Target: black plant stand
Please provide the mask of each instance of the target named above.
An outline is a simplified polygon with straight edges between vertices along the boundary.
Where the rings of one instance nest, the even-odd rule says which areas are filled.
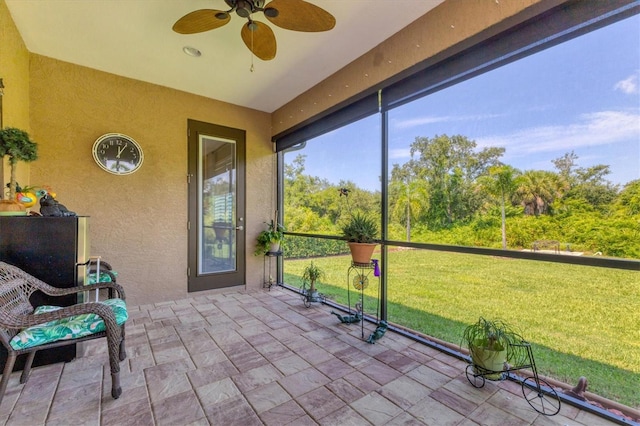
[[[272,272],[272,265],[274,258],[277,262],[277,258],[283,255],[283,251],[272,252],[270,251],[265,253],[264,257],[263,266],[263,288],[267,288],[270,290],[273,285],[280,285],[282,284],[277,282],[277,278],[278,277],[274,278]]]
[[[347,277],[348,303],[349,315],[355,315],[355,318],[361,318],[361,335],[364,340],[364,316],[365,312],[364,301],[364,291],[369,285],[370,277],[378,278],[378,288],[375,321],[376,321],[376,325],[379,321],[379,304],[380,283],[379,278],[371,274],[374,271],[375,265],[373,261],[366,263],[360,263],[352,262],[348,270]],[[351,285],[353,285],[354,289],[359,292],[359,299],[354,305],[354,310],[352,310],[351,299]]]

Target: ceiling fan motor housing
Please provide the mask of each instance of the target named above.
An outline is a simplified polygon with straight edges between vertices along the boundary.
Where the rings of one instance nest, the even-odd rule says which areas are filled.
[[[238,15],[244,18],[248,18],[251,14],[263,10],[265,0],[224,0],[228,4],[232,11],[235,10]]]

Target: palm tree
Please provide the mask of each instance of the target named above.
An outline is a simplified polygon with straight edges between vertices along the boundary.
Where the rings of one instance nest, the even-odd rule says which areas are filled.
[[[405,222],[406,232],[406,239],[410,242],[411,228],[411,224],[412,218],[419,216],[428,204],[428,196],[427,183],[424,179],[416,178],[405,180],[396,180],[391,183],[391,192],[396,196],[393,204],[392,215],[400,220]]]
[[[479,182],[482,188],[492,195],[499,199],[501,208],[501,222],[502,248],[506,250],[507,246],[506,231],[506,201],[510,200],[517,188],[517,183],[516,179],[520,172],[511,166],[507,165],[491,166],[488,171],[488,175],[485,175],[479,178]]]
[[[517,186],[516,195],[523,204],[525,214],[530,215],[538,215],[547,213],[550,206],[554,200],[560,197],[567,189],[567,183],[556,174],[552,172],[539,170],[527,170],[517,181]]]

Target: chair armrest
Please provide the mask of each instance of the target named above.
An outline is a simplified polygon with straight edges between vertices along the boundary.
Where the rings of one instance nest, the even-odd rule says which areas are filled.
[[[120,285],[114,282],[101,282],[95,284],[65,288],[61,288],[55,287],[45,284],[45,286],[38,286],[39,290],[48,295],[53,296],[61,296],[68,295],[105,288],[111,289],[111,291],[115,290],[116,294],[110,297],[117,297],[126,301],[125,289]]]

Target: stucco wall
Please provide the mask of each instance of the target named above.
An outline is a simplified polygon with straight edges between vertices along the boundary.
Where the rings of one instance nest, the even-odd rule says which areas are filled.
[[[2,121],[3,127],[15,127],[30,132],[29,117],[29,54],[19,33],[9,13],[5,1],[0,1],[0,76],[3,80],[5,87],[2,99]],[[28,184],[29,164],[21,162],[16,169],[17,181],[24,185]],[[4,163],[0,170],[0,186],[2,190],[0,194],[4,195],[4,185],[10,181],[10,169],[5,158]]]
[[[30,63],[30,112],[32,135],[39,144],[40,159],[31,166],[31,184],[51,186],[62,204],[81,215],[90,216],[91,254],[102,256],[118,270],[120,282],[126,285],[128,299],[135,304],[187,297],[187,118],[246,130],[247,148],[247,287],[260,287],[262,282],[262,260],[253,256],[255,236],[269,217],[271,168],[270,118],[268,114],[36,55],[32,55]],[[95,163],[92,156],[92,145],[99,136],[111,132],[124,133],[134,138],[144,148],[144,165],[133,175],[115,176],[102,171]]]

